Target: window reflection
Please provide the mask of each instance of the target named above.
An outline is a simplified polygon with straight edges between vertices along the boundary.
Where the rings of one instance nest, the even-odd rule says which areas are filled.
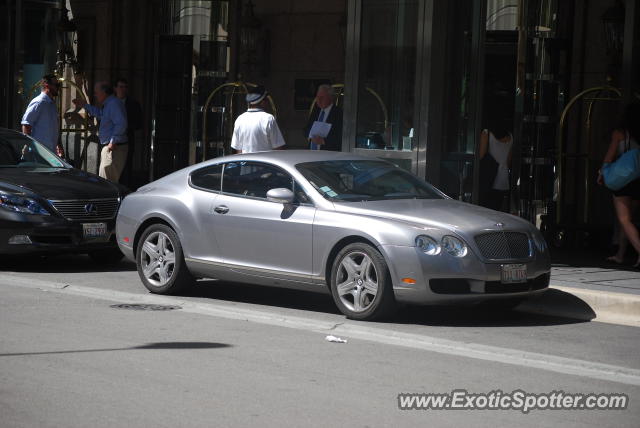
[[[472,61],[472,36],[473,8],[467,0],[452,0],[447,2],[446,15],[447,22],[455,23],[447,27],[447,34],[442,61],[446,77],[442,90],[446,101],[442,107],[442,157],[440,165],[440,176],[439,185],[440,189],[453,198],[470,201],[473,184],[473,167],[476,138],[473,131],[474,126],[471,109],[471,96],[477,88],[471,87],[471,76],[474,65]]]
[[[362,15],[361,36],[356,145],[357,148],[411,151],[416,143],[414,116],[418,4],[417,0],[373,0],[362,3]]]

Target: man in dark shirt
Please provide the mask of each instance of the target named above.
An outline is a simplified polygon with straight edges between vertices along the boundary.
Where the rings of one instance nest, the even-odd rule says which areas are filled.
[[[318,87],[315,104],[306,126],[304,129],[305,136],[309,141],[309,148],[313,150],[324,150],[341,151],[342,147],[342,132],[343,114],[342,109],[335,104],[335,93],[332,85],[324,84]],[[315,121],[331,124],[331,128],[327,136],[323,138],[319,136],[310,136],[309,133]]]
[[[132,187],[133,183],[132,171],[133,167],[133,154],[136,149],[135,140],[135,131],[136,131],[142,128],[143,117],[141,107],[139,103],[128,95],[128,81],[124,78],[121,77],[116,80],[114,88],[117,98],[123,102],[126,110],[128,123],[127,132],[129,147],[126,166],[122,178],[122,182]]]

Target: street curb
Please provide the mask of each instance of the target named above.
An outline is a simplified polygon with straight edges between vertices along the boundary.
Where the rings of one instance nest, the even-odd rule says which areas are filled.
[[[545,293],[518,306],[517,311],[584,320],[631,326],[640,327],[640,296],[613,292],[589,290],[572,287],[556,286],[551,285]]]

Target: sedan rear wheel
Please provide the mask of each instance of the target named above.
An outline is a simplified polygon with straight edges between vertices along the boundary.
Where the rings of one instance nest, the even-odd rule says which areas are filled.
[[[154,293],[163,294],[175,294],[193,284],[193,278],[190,274],[185,264],[181,246],[176,233],[169,227],[163,224],[155,224],[147,228],[141,238],[136,257],[139,276],[147,289]]]
[[[387,264],[382,255],[373,247],[364,243],[355,243],[347,246],[339,252],[334,262],[331,278],[331,291],[337,306],[347,317],[360,320],[371,320],[383,317],[391,314],[395,308],[395,300],[393,294],[391,280]]]

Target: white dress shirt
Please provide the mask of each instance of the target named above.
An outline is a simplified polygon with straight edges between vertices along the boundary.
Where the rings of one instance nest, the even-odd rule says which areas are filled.
[[[319,109],[318,116],[316,120],[321,122],[326,122],[331,110],[333,106],[333,104],[330,104],[329,106],[323,109]],[[324,111],[324,115],[322,120],[320,121],[319,119],[322,111]]]

